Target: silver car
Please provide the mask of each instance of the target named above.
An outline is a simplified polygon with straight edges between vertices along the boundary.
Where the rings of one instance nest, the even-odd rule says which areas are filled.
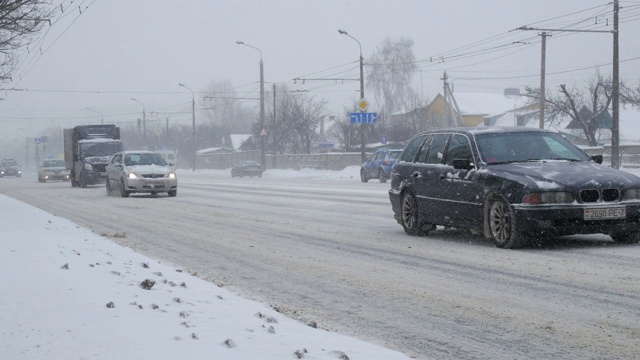
[[[106,168],[107,177],[106,184],[107,194],[112,194],[117,190],[121,197],[127,197],[132,193],[146,193],[154,195],[165,191],[171,198],[177,195],[177,177],[174,170],[158,152],[148,151],[123,151],[115,154]]]
[[[70,170],[66,166],[65,160],[50,159],[46,159],[39,165],[38,170],[37,177],[39,182],[46,182],[52,180],[57,180],[70,181]]]

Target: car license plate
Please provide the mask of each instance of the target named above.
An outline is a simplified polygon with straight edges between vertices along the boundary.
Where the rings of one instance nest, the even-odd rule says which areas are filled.
[[[613,219],[621,219],[626,218],[626,207],[622,206],[618,207],[594,208],[588,208],[584,209],[584,220],[590,220]]]

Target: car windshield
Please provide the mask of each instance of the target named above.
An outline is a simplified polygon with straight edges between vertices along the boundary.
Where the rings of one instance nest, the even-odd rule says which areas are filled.
[[[17,165],[17,162],[14,160],[3,160],[2,163],[3,166],[13,166]]]
[[[497,133],[478,134],[476,137],[477,144],[482,158],[488,164],[550,160],[585,161],[589,161],[590,157],[583,152],[557,133],[537,132],[499,132]]]
[[[163,157],[159,154],[155,153],[142,153],[140,154],[126,154],[125,157],[124,162],[126,166],[149,165],[166,166],[167,164]]]
[[[110,156],[119,151],[122,151],[122,143],[118,142],[100,142],[96,143],[81,143],[81,150],[82,156],[87,157],[95,157]]]
[[[65,167],[65,161],[63,160],[45,160],[43,164],[44,167]]]
[[[390,151],[389,153],[389,157],[392,159],[397,160],[399,156],[401,153],[401,151]]]

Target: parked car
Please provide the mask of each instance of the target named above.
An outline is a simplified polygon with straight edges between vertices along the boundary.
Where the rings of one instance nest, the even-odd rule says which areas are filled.
[[[21,177],[22,173],[21,171],[21,167],[17,162],[15,159],[3,159],[0,163],[0,177],[9,176]]]
[[[46,182],[50,180],[55,180],[70,181],[70,169],[67,168],[64,160],[51,159],[47,159],[39,164],[37,173],[38,181],[41,182]]]
[[[637,243],[640,239],[640,177],[602,165],[602,156],[588,156],[558,133],[553,131],[520,127],[479,127],[440,130],[418,134],[407,144],[392,171],[389,195],[395,218],[409,235],[425,235],[439,225],[476,230],[502,248],[515,248],[523,246],[535,238],[579,234],[603,233],[610,235],[614,242]]]
[[[106,183],[107,195],[117,190],[122,197],[127,197],[132,193],[148,193],[154,195],[165,191],[171,197],[177,196],[177,178],[174,170],[159,153],[150,151],[124,151],[114,154],[106,169],[107,176]]]
[[[255,176],[262,177],[263,171],[262,166],[258,162],[254,161],[241,161],[241,162],[233,166],[231,170],[231,177],[241,177],[248,176],[252,177]]]
[[[402,149],[388,149],[384,148],[376,151],[364,161],[361,167],[360,174],[361,180],[364,184],[370,179],[377,178],[381,183],[385,183],[390,177],[392,167],[398,157],[402,151]]]

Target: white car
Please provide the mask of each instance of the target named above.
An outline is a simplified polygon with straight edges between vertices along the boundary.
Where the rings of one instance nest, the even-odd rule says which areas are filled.
[[[114,154],[110,162],[106,168],[107,177],[106,182],[106,190],[109,195],[116,191],[123,197],[127,197],[132,193],[146,193],[154,195],[165,192],[171,197],[177,196],[177,177],[175,171],[158,152],[150,151],[124,151]]]
[[[50,180],[55,180],[70,181],[70,170],[66,166],[65,160],[50,159],[46,159],[39,165],[37,174],[39,182],[46,182]]]

